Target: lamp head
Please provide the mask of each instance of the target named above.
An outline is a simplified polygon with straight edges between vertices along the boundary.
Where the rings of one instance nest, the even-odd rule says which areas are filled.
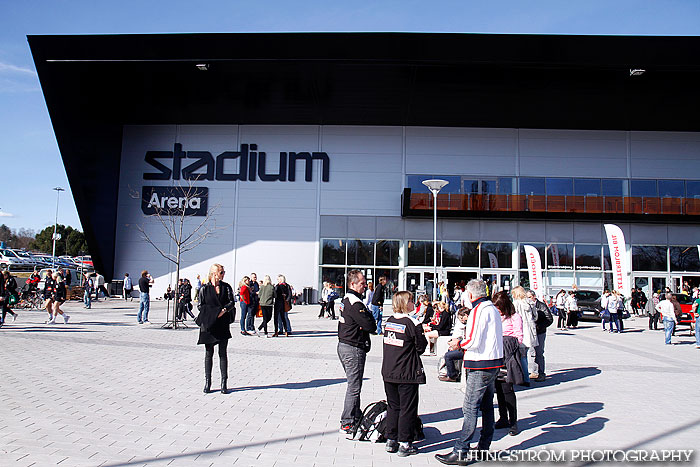
[[[428,179],[430,180],[425,180],[421,183],[430,189],[430,191],[436,194],[445,186],[449,183],[448,181],[439,179]]]

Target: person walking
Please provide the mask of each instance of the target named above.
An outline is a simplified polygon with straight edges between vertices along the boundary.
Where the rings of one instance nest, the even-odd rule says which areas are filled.
[[[252,312],[250,305],[251,301],[249,284],[251,279],[247,276],[244,276],[238,284],[241,313],[240,318],[240,334],[246,336],[250,335],[247,331],[248,320],[247,315]]]
[[[0,296],[2,311],[2,315],[0,323],[5,323],[7,313],[13,315],[13,323],[17,318],[17,314],[9,306],[19,302],[19,298],[16,279],[12,276],[8,270],[4,270],[0,278]]]
[[[274,302],[274,287],[271,282],[271,279],[269,275],[265,275],[259,293],[260,304],[263,316],[263,321],[257,330],[264,330],[265,336],[268,336],[268,324],[272,317]]]
[[[274,307],[274,311],[276,323],[276,330],[272,337],[275,337],[284,332],[285,336],[290,336],[292,332],[291,325],[288,314],[292,307],[292,291],[290,286],[286,283],[286,279],[284,275],[281,274],[277,276],[278,283],[275,287]]]
[[[124,293],[123,293],[125,302],[130,297],[132,302],[133,301],[133,297],[131,297],[131,293],[133,290],[133,286],[131,278],[128,272],[124,274],[123,289]]]
[[[608,318],[610,325],[609,333],[615,332],[613,329],[613,324],[615,325],[617,334],[621,332],[620,327],[620,321],[618,313],[618,310],[620,306],[619,294],[615,291],[611,292],[606,290],[601,299],[601,308],[607,311]],[[605,321],[603,321],[603,330],[605,330]]]
[[[232,287],[227,283],[223,281],[225,271],[223,266],[219,264],[214,264],[210,267],[207,282],[200,290],[198,301],[199,315],[194,319],[200,329],[197,345],[205,345],[205,378],[204,393],[211,393],[211,387],[214,347],[218,345],[218,350],[221,378],[221,393],[225,395],[228,391],[227,385],[228,371],[227,347],[228,341],[232,336],[229,328],[235,317],[235,301]]]
[[[534,305],[528,298],[525,290],[522,286],[518,286],[512,289],[511,295],[516,312],[520,315],[523,325],[523,337],[521,345],[520,343],[521,366],[524,373],[525,382],[529,384],[530,380],[528,369],[528,359],[529,349],[538,345],[536,324],[537,316]]]
[[[378,278],[378,282],[375,288],[372,299],[370,309],[377,325],[376,334],[381,335],[382,333],[382,320],[383,306],[386,289],[386,276],[383,275]]]
[[[656,310],[661,314],[663,322],[665,334],[665,345],[672,345],[671,339],[677,323],[677,319],[672,301],[673,294],[669,293],[665,293],[665,300],[663,300],[656,306]]]
[[[530,303],[534,303],[534,307],[536,314],[535,324],[536,330],[537,345],[529,349],[528,357],[530,360],[531,366],[529,378],[538,382],[542,382],[546,380],[545,363],[545,357],[544,357],[547,329],[553,322],[553,316],[547,304],[537,298],[533,290],[526,290],[527,296]]]
[[[691,313],[695,313],[695,331],[696,348],[700,350],[700,329],[698,325],[700,321],[700,298],[695,298],[691,309]],[[697,290],[697,289],[693,291],[695,292]]]
[[[148,319],[148,315],[150,308],[150,288],[154,281],[147,270],[143,270],[139,279],[138,284],[140,292],[139,311],[138,309],[137,320],[139,324],[149,323]]]
[[[84,294],[83,296],[84,308],[91,309],[92,298],[91,295],[94,290],[94,282],[92,278],[89,273],[84,273]]]
[[[178,307],[179,311],[178,315],[178,319],[183,321],[186,319],[186,315],[188,315],[194,320],[194,316],[191,310],[192,308],[192,286],[187,278],[181,280],[182,282],[178,288]]]
[[[517,401],[514,389],[514,384],[522,384],[524,380],[524,374],[520,362],[520,345],[523,339],[523,329],[522,318],[515,310],[513,303],[506,292],[499,292],[494,296],[493,304],[500,311],[502,324],[504,361],[505,369],[501,369],[495,381],[495,387],[499,413],[499,418],[493,427],[497,429],[508,428],[510,436],[514,436],[519,433],[517,411]]]
[[[258,293],[261,285],[258,282],[256,273],[251,273],[249,283],[247,284],[249,289],[250,302],[248,308],[248,312],[246,324],[246,331],[258,334],[257,328],[255,326],[255,319],[258,311],[259,301]]]
[[[67,295],[67,291],[64,280],[61,274],[56,271],[52,276],[55,282],[52,299],[53,317],[48,324],[55,324],[56,319],[59,314],[63,316],[64,324],[68,324],[70,317],[59,307],[66,301]]]
[[[330,283],[326,281],[323,282],[323,287],[321,291],[320,304],[320,308],[319,312],[318,319],[322,319],[326,313],[326,309],[328,305],[328,297],[331,292]]]
[[[502,321],[498,310],[488,298],[486,284],[483,280],[473,279],[468,282],[466,291],[472,304],[472,310],[469,315],[465,332],[466,337],[460,344],[465,351],[464,360],[464,369],[468,372],[464,396],[463,409],[464,418],[462,428],[451,452],[444,454],[435,454],[436,459],[445,465],[464,465],[465,458],[469,450],[469,444],[475,432],[479,408],[482,413],[482,425],[478,449],[488,450],[493,439],[494,427],[494,413],[493,400],[495,389],[495,379],[504,362]]]
[[[105,286],[105,281],[104,276],[99,273],[97,273],[96,278],[95,285],[96,283],[96,302],[97,300],[100,292],[102,292],[105,298],[110,298],[110,296]]]
[[[356,269],[347,272],[348,290],[341,303],[338,327],[338,338],[337,353],[347,378],[347,385],[343,409],[340,420],[341,432],[351,439],[355,434],[362,416],[360,405],[360,397],[366,357],[371,348],[370,334],[375,334],[377,328],[375,320],[362,301],[363,294],[367,284],[363,273]]]
[[[558,330],[565,330],[566,328],[567,312],[565,307],[567,295],[565,291],[562,288],[557,294],[555,298],[555,307],[557,311],[558,318],[557,325]]]
[[[199,292],[202,286],[202,283],[201,278],[199,274],[196,275],[195,288],[195,300],[198,300],[199,294]]]
[[[387,411],[385,436],[387,440],[385,450],[391,453],[398,452],[399,458],[417,453],[417,449],[412,445],[418,413],[418,385],[426,383],[425,372],[420,357],[427,347],[427,341],[423,333],[422,322],[409,316],[415,309],[412,293],[402,290],[392,297],[393,315],[387,319],[384,329],[383,346],[382,375],[388,406]]]
[[[56,283],[53,278],[53,272],[49,269],[46,274],[43,292],[44,304],[44,308],[48,313],[49,317],[45,324],[53,324],[50,322],[54,320],[53,310],[53,302],[54,290],[56,286]]]
[[[570,291],[566,298],[565,307],[567,311],[567,329],[576,329],[578,325],[578,312],[579,310],[576,297],[574,291]]]

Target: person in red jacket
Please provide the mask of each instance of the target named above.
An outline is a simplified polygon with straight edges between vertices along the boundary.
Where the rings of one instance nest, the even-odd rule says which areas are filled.
[[[240,322],[241,332],[242,335],[250,335],[246,330],[246,318],[248,313],[255,313],[250,307],[251,302],[249,285],[250,283],[250,279],[248,276],[244,276],[239,284],[239,292],[241,312]]]

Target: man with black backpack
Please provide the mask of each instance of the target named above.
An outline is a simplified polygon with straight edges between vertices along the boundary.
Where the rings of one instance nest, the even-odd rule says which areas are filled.
[[[538,382],[542,382],[546,380],[544,352],[547,328],[553,323],[553,316],[548,306],[542,301],[538,299],[532,290],[527,290],[528,301],[534,302],[535,309],[537,313],[536,326],[538,345],[529,349],[528,354],[530,361],[530,367],[533,372],[529,375],[530,379]],[[534,359],[534,365],[531,363]]]
[[[347,377],[347,386],[343,411],[341,417],[341,431],[351,440],[354,436],[362,416],[362,411],[360,407],[360,395],[367,352],[369,352],[371,345],[370,334],[376,333],[377,326],[374,318],[363,302],[363,295],[367,286],[366,280],[362,272],[356,269],[348,272],[347,276],[348,284],[348,291],[341,301],[338,329],[338,336],[339,342],[337,348],[338,355]]]

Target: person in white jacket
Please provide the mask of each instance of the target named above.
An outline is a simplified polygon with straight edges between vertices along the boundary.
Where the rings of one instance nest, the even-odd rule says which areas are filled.
[[[622,301],[620,296],[617,291],[610,292],[606,291],[601,299],[601,309],[605,310],[609,313],[610,328],[609,332],[611,333],[615,332],[613,329],[613,323],[616,327],[617,333],[621,332],[619,315],[617,314]],[[605,330],[605,321],[603,320],[603,330]]]
[[[662,315],[665,334],[665,344],[670,345],[673,332],[677,323],[674,307],[672,301],[671,301],[673,297],[671,293],[665,293],[665,300],[660,301],[655,308]]]
[[[446,454],[436,454],[436,459],[445,464],[454,465],[465,461],[470,448],[469,444],[475,432],[479,408],[482,412],[482,425],[478,448],[482,450],[489,449],[494,433],[494,415],[493,400],[495,388],[495,378],[503,364],[502,324],[499,311],[488,298],[486,284],[483,280],[473,279],[468,283],[466,292],[473,306],[468,318],[465,331],[465,336],[460,345],[464,352],[464,370],[468,373],[463,405],[464,419],[462,429],[452,451]]]
[[[525,382],[530,383],[527,357],[529,349],[538,345],[537,332],[536,327],[537,313],[534,305],[534,301],[530,301],[525,290],[522,286],[518,286],[512,289],[511,294],[516,311],[520,315],[523,325],[523,339],[520,345],[521,357],[521,365],[523,370]]]

